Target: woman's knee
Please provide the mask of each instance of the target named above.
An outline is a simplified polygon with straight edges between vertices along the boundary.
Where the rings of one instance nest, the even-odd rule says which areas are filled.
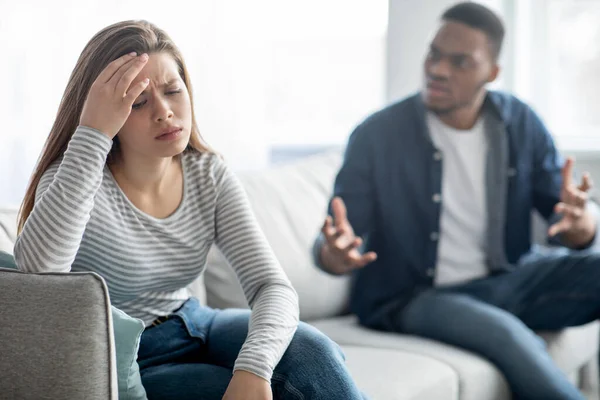
[[[340,398],[355,400],[364,398],[353,381],[345,365],[345,360],[341,348],[327,336],[312,326],[301,323],[283,359],[276,369],[273,379],[278,382],[276,392],[289,394],[293,398],[329,399]]]
[[[323,333],[317,329],[305,323],[300,323],[296,332],[288,349],[290,355],[296,358],[304,359],[307,363],[312,364],[325,362],[329,363],[334,362],[344,362],[345,358],[341,349],[336,343]]]

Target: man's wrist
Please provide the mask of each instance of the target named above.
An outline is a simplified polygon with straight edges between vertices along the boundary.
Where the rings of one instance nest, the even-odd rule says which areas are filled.
[[[319,255],[320,259],[319,260],[322,267],[328,272],[335,275],[341,275],[345,273],[340,267],[332,252],[330,247],[328,243],[324,241],[321,247],[320,253]]]

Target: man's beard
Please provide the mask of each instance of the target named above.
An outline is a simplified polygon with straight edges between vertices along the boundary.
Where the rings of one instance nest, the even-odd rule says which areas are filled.
[[[484,88],[488,81],[483,81],[479,83],[471,96],[469,96],[469,99],[464,101],[460,101],[446,107],[442,107],[430,106],[425,104],[427,109],[433,113],[438,116],[442,116],[450,114],[458,110],[469,107],[473,104],[478,97],[480,90]]]
[[[450,114],[455,111],[468,105],[469,104],[465,103],[463,104],[456,104],[445,108],[432,106],[426,106],[427,109],[435,114],[435,115],[440,116]]]

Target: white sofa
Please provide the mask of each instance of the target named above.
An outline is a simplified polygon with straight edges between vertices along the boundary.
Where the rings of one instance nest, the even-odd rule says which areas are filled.
[[[258,220],[281,264],[290,278],[300,297],[301,318],[317,327],[341,345],[346,355],[349,368],[361,389],[374,400],[459,400],[502,400],[511,398],[506,382],[497,369],[483,358],[451,346],[411,336],[378,332],[360,327],[353,316],[346,315],[349,287],[349,277],[332,277],[314,267],[310,255],[310,249],[324,217],[334,178],[341,161],[341,155],[335,152],[309,158],[292,164],[259,172],[243,173],[238,175],[246,190]],[[547,341],[549,352],[569,378],[580,387],[589,399],[597,399],[598,377],[597,363],[598,355],[599,324],[593,323],[582,327],[574,328],[558,333],[544,333],[540,335]],[[218,308],[248,306],[235,275],[218,250],[212,249],[209,255],[208,266],[205,276],[191,285],[193,293],[209,305]],[[14,239],[16,209],[0,209],[0,250],[11,251]]]

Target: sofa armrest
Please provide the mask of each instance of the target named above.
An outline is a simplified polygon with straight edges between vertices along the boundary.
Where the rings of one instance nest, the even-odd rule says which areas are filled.
[[[0,361],[0,386],[3,398],[24,399],[87,399],[118,400],[118,392],[115,349],[108,291],[102,278],[95,273],[41,274],[29,274],[7,269],[0,269],[0,342],[2,346]]]

